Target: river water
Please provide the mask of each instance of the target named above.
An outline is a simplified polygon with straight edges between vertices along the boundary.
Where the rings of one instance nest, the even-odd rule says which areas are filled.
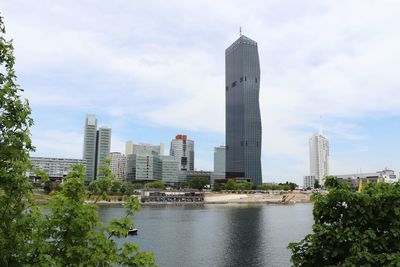
[[[312,221],[312,204],[278,205],[244,205],[220,205],[143,207],[134,219],[138,229],[138,235],[116,240],[120,243],[128,241],[139,244],[142,250],[153,251],[156,255],[156,261],[159,266],[175,267],[186,266],[283,266],[290,266],[290,252],[287,248],[288,243],[301,240],[305,235],[311,232]],[[112,218],[124,216],[124,209],[119,207],[101,207],[100,216],[103,221],[108,222]]]

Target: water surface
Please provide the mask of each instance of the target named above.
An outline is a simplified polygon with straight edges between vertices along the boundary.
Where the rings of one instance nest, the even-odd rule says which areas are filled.
[[[312,204],[296,204],[294,205],[217,205],[187,206],[143,207],[134,220],[139,231],[137,236],[130,236],[117,242],[129,241],[139,244],[142,250],[153,251],[156,255],[156,261],[161,266],[175,267],[184,266],[290,266],[290,252],[287,248],[288,243],[300,240],[307,234],[311,232],[312,220]],[[122,217],[125,209],[117,207],[101,207],[100,212],[101,219],[106,222],[115,217]]]

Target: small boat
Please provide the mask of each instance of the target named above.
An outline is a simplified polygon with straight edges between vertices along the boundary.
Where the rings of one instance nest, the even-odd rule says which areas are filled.
[[[128,231],[128,235],[137,235],[138,230],[135,228],[130,228]]]

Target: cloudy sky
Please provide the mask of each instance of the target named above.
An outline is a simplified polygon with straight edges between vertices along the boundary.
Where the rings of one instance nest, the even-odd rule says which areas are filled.
[[[31,104],[35,125],[32,131],[37,156],[82,157],[83,127],[86,114],[96,114],[100,125],[112,127],[112,150],[123,152],[125,140],[152,143],[165,143],[168,151],[170,141],[177,133],[185,133],[195,140],[195,169],[213,170],[213,147],[224,144],[224,50],[239,37],[239,26],[244,34],[258,42],[261,65],[261,84],[260,103],[262,115],[263,139],[263,182],[292,180],[302,184],[302,176],[309,174],[308,138],[319,129],[321,115],[324,132],[330,141],[330,173],[335,174],[380,170],[385,167],[400,171],[400,30],[400,1],[370,0],[305,1],[297,0],[251,1],[129,1],[68,1],[0,0],[0,11],[5,20],[8,36],[14,40],[18,80]]]

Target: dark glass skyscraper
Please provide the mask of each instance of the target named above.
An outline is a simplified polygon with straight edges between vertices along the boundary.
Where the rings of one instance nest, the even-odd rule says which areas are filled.
[[[226,92],[226,178],[240,177],[251,178],[253,183],[258,184],[262,184],[261,159],[261,145],[262,139],[261,120],[259,104],[260,74],[260,67],[257,43],[246,36],[241,35],[225,52]]]

